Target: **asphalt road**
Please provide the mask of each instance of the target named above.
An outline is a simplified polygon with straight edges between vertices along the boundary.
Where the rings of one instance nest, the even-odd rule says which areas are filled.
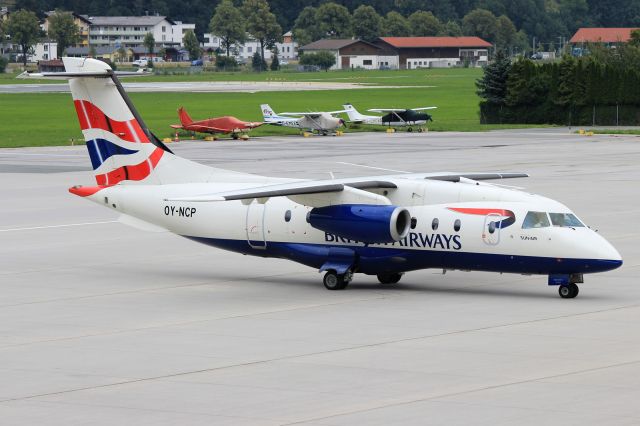
[[[470,272],[420,271],[406,274],[398,286],[382,287],[371,277],[360,276],[343,292],[325,291],[317,271],[287,261],[247,257],[214,249],[165,233],[145,233],[118,223],[112,212],[67,193],[68,186],[93,183],[85,147],[0,149],[0,419],[2,424],[72,425],[77,424],[389,425],[640,424],[640,285],[640,259],[639,138],[630,136],[576,136],[563,128],[479,133],[351,134],[341,137],[290,137],[214,142],[181,142],[170,146],[180,155],[219,167],[277,176],[327,178],[401,171],[526,171],[532,177],[505,182],[564,202],[617,247],[626,264],[613,272],[588,276],[577,299],[561,300],[543,277]]]

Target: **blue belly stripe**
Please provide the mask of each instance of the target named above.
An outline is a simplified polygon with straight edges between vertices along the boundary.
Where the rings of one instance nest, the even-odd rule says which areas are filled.
[[[245,240],[218,239],[187,236],[184,237],[204,244],[239,253],[264,257],[271,257],[287,259],[318,269],[327,261],[331,247],[349,248],[356,252],[358,271],[367,274],[376,274],[386,272],[403,272],[428,268],[469,270],[527,274],[565,274],[602,272],[616,269],[622,265],[622,260],[559,258],[497,254],[475,253],[458,251],[408,250],[396,247],[372,247],[301,243],[277,242],[267,242],[265,249],[252,249]]]

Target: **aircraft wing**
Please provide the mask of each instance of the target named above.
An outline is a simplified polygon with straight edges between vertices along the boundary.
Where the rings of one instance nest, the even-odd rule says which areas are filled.
[[[284,113],[279,113],[279,115],[288,116],[306,116],[312,118],[317,118],[319,117],[324,113],[320,112],[282,112]]]
[[[430,106],[430,107],[412,108],[411,109],[411,110],[415,111],[428,110],[435,109],[439,108],[435,106]]]
[[[165,201],[184,202],[212,202],[241,200],[250,201],[254,199],[266,199],[273,197],[286,196],[301,204],[314,207],[319,207],[337,204],[380,204],[387,205],[391,204],[388,198],[365,190],[370,189],[388,188],[393,189],[397,188],[395,183],[387,181],[359,179],[343,179],[336,180],[300,181],[282,184],[264,186],[211,194],[188,197],[180,197],[168,199]]]
[[[516,172],[496,173],[489,172],[469,173],[453,173],[455,172],[448,173],[422,173],[401,175],[400,177],[408,179],[425,179],[446,181],[455,182],[463,182],[465,179],[471,181],[494,180],[500,179],[521,178],[530,177],[527,173]]]
[[[261,199],[265,200],[271,197],[285,196],[301,204],[313,207],[320,207],[339,204],[368,204],[387,205],[392,204],[387,197],[368,191],[372,189],[397,189],[397,184],[384,178],[417,180],[418,179],[427,179],[457,182],[529,177],[527,173],[482,173],[420,173],[389,176],[308,181],[298,181],[282,184],[262,186],[224,192],[166,199],[165,201],[180,202],[220,202],[238,200],[250,202],[254,199]]]
[[[406,108],[390,108],[386,109],[382,108],[376,108],[372,109],[368,109],[369,112],[381,112],[379,113],[386,112],[403,112],[407,110]]]

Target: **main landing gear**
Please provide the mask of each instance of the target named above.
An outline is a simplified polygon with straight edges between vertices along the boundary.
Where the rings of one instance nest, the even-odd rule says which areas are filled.
[[[335,270],[330,270],[325,273],[323,280],[324,287],[330,290],[344,290],[353,278],[353,272],[350,270],[343,274],[338,274]],[[403,274],[401,273],[381,273],[376,276],[381,284],[395,284],[399,282]]]
[[[377,275],[378,280],[382,284],[395,284],[399,282],[403,274],[401,273],[382,273]]]
[[[324,275],[323,282],[324,286],[329,290],[341,290],[345,289],[353,277],[352,271],[348,271],[344,274],[337,274],[335,271],[331,270]]]
[[[558,291],[561,298],[569,299],[570,298],[574,298],[578,295],[579,291],[579,287],[574,283],[571,283],[567,285],[560,285]]]

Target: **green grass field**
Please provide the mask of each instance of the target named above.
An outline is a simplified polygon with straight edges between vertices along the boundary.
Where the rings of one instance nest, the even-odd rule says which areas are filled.
[[[273,79],[280,78],[284,80],[307,81],[318,79],[329,81],[359,82],[382,85],[423,86],[390,89],[374,88],[347,90],[243,93],[131,93],[131,98],[147,123],[158,137],[163,138],[173,134],[168,125],[178,123],[176,109],[183,105],[194,120],[223,115],[234,115],[241,119],[262,121],[259,104],[268,102],[276,112],[292,111],[338,110],[344,102],[351,102],[362,112],[369,108],[382,107],[415,107],[436,105],[438,109],[433,111],[434,122],[429,125],[429,130],[442,131],[476,131],[517,126],[479,125],[478,98],[475,93],[475,80],[482,74],[480,69],[436,69],[432,70],[397,71],[345,71],[310,73],[211,73],[217,81]],[[0,147],[42,146],[49,145],[69,145],[71,139],[79,140],[83,139],[69,94],[44,94],[0,94]],[[293,130],[274,126],[263,126],[250,133],[254,136],[297,133]],[[177,77],[195,81],[201,75],[189,79],[185,76],[163,76],[143,77],[151,81],[175,81]],[[375,130],[384,131],[383,126],[362,126],[347,131]]]

